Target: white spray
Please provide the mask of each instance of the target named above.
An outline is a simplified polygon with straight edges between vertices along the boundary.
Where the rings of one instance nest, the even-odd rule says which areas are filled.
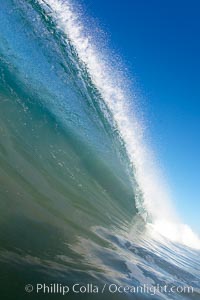
[[[177,221],[173,211],[165,184],[160,173],[155,165],[155,161],[152,154],[144,143],[143,129],[136,117],[130,116],[131,109],[129,105],[129,100],[124,86],[127,85],[114,74],[116,74],[107,61],[103,59],[104,53],[102,54],[91,40],[81,21],[79,14],[74,11],[73,6],[70,1],[54,0],[38,0],[41,6],[45,8],[49,7],[47,13],[51,14],[58,28],[64,32],[76,50],[80,60],[86,65],[89,73],[93,82],[101,94],[104,101],[112,113],[120,134],[125,144],[128,155],[131,162],[134,167],[134,174],[141,192],[142,191],[143,205],[147,212],[153,217],[154,223],[154,228],[170,239],[196,248],[200,248],[200,241],[190,229],[185,225],[181,225],[177,226]]]

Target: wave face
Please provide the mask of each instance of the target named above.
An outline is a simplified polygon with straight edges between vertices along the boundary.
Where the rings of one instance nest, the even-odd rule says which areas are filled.
[[[110,282],[129,285],[144,284],[193,285],[194,291],[193,295],[174,294],[173,299],[198,299],[200,265],[198,259],[199,252],[175,243],[177,238],[167,241],[155,231],[154,225],[145,225],[146,219],[154,220],[157,211],[171,211],[167,207],[163,191],[159,190],[154,177],[153,167],[149,162],[144,145],[141,141],[141,129],[134,117],[129,116],[128,96],[119,77],[112,78],[112,69],[108,70],[108,64],[97,55],[88,38],[82,31],[82,26],[73,10],[73,6],[66,1],[45,1],[3,0],[0,4],[0,123],[1,136],[0,153],[1,183],[0,242],[1,294],[6,299],[27,299],[24,289],[25,284],[43,282],[49,283],[54,282],[72,284],[77,282],[90,283],[99,283]],[[188,229],[182,233],[192,237],[187,244],[198,243]],[[168,294],[154,295],[154,299],[172,299]],[[109,295],[104,297],[124,299],[124,295]],[[144,295],[138,294],[138,299],[144,299]],[[163,224],[158,223],[157,227],[161,228]],[[39,295],[33,295],[39,299]],[[170,227],[166,224],[165,229]]]

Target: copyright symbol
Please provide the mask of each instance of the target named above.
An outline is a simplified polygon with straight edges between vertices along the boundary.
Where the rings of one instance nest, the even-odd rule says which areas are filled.
[[[25,287],[25,291],[28,293],[31,293],[32,292],[34,288],[33,289],[33,285],[29,284],[28,283]]]

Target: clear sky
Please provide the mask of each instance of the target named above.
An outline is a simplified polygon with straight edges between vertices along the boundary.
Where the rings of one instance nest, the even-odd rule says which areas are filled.
[[[158,0],[82,0],[89,15],[97,19],[105,32],[109,34],[110,44],[120,55],[135,78],[145,100],[144,102],[147,107],[147,122],[150,126],[151,140],[167,176],[167,180],[172,192],[176,207],[184,222],[200,233],[200,113],[200,1]]]

